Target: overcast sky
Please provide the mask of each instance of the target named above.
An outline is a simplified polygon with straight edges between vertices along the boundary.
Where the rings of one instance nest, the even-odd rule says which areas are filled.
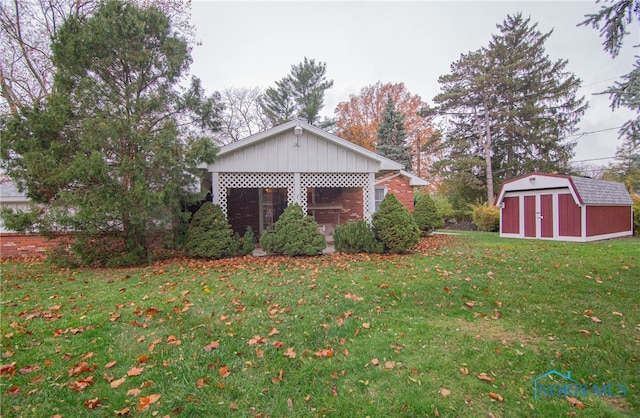
[[[567,69],[584,81],[580,93],[591,103],[579,126],[582,137],[574,136],[578,143],[574,161],[597,159],[613,156],[619,143],[616,128],[634,115],[629,111],[611,111],[608,95],[593,95],[604,90],[622,75],[631,71],[634,58],[640,51],[632,46],[640,44],[640,31],[636,25],[626,40],[622,53],[615,60],[602,50],[602,42],[596,29],[578,25],[587,13],[595,13],[601,6],[594,1],[523,2],[519,1],[461,1],[365,2],[361,1],[277,2],[269,1],[253,2],[237,1],[229,2],[194,0],[192,6],[192,23],[196,26],[197,38],[203,43],[193,51],[192,74],[200,77],[207,93],[233,87],[269,87],[289,73],[292,65],[300,63],[304,57],[327,63],[327,78],[334,80],[334,85],[326,94],[323,115],[333,116],[336,105],[359,93],[363,87],[377,83],[404,83],[408,91],[433,106],[433,96],[441,92],[437,77],[448,73],[451,63],[459,59],[460,55],[488,45],[492,34],[499,34],[497,27],[509,14],[521,12],[544,33],[554,30],[546,44],[546,51],[552,60],[568,59]],[[609,160],[595,160],[584,164],[606,164]]]

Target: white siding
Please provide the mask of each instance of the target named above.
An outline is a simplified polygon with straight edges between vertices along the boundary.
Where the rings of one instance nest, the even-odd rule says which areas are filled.
[[[273,136],[219,156],[209,170],[216,172],[309,172],[340,173],[355,172],[378,172],[380,163],[354,151],[338,145],[307,131],[303,133],[296,145],[296,138],[291,131],[286,131]]]

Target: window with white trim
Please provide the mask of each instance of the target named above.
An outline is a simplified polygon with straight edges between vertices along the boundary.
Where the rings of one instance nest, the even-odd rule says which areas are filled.
[[[374,193],[375,197],[374,196],[375,204],[375,211],[376,213],[378,209],[380,204],[384,198],[387,192],[387,188],[385,187],[375,187]]]

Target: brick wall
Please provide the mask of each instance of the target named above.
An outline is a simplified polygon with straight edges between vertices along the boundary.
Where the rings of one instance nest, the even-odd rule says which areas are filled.
[[[413,212],[414,206],[414,196],[412,187],[410,185],[410,179],[400,175],[391,174],[376,180],[376,186],[380,187],[387,186],[387,193],[393,193],[399,202],[403,204],[410,212]]]
[[[69,236],[58,237],[53,239],[48,239],[40,235],[34,234],[2,233],[0,236],[0,258],[4,259],[9,258],[41,257],[46,255],[47,250],[69,242]]]

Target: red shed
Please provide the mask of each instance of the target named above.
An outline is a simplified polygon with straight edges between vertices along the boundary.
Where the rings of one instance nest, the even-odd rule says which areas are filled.
[[[500,237],[543,239],[585,242],[633,235],[633,201],[625,186],[620,183],[575,176],[536,172],[507,181],[501,186],[496,203],[501,208],[500,227]]]

